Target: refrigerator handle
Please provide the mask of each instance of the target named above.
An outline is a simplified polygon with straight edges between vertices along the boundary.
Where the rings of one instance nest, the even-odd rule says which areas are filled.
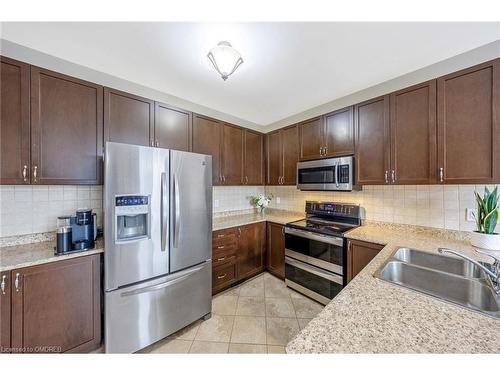
[[[174,215],[173,214],[174,221],[173,226],[174,224],[174,230],[173,247],[176,248],[178,247],[178,242],[180,223],[180,199],[179,194],[180,196],[179,187],[179,183],[176,175],[174,173],[173,179],[174,183],[173,192],[174,203],[173,207]]]
[[[167,237],[167,218],[168,212],[166,208],[167,206],[167,179],[166,174],[164,171],[161,175],[161,210],[160,214],[161,218],[161,251],[166,251]]]

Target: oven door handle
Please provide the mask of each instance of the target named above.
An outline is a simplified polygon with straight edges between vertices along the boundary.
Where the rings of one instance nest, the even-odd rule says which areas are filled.
[[[336,283],[343,286],[343,278],[340,276],[320,269],[306,264],[288,257],[285,257],[285,263],[297,268],[301,269],[305,271],[321,277]]]
[[[343,238],[336,237],[332,236],[327,236],[319,234],[309,232],[296,229],[287,227],[285,227],[285,233],[313,240],[330,244],[338,246],[343,246]]]

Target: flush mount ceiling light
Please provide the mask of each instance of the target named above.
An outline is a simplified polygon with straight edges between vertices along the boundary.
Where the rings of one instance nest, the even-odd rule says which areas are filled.
[[[210,61],[214,67],[221,76],[224,81],[244,62],[239,52],[233,48],[229,42],[225,41],[220,41],[218,45],[210,50],[207,56]]]

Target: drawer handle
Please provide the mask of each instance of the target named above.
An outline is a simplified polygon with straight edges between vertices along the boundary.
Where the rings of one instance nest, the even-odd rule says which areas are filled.
[[[226,277],[226,274],[224,274],[222,275],[217,277],[218,279],[222,279]]]
[[[217,261],[222,261],[226,259],[225,257],[221,257],[223,258],[218,258]]]
[[[216,248],[220,249],[224,249],[226,247],[224,246],[219,246]]]
[[[16,273],[15,281],[14,285],[15,285],[16,292],[19,292],[19,278],[20,274],[18,273]]]
[[[217,236],[218,238],[222,238],[226,236],[223,234],[218,234]]]

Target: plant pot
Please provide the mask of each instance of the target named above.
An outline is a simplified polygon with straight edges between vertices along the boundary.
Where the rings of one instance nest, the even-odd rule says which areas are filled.
[[[500,251],[500,236],[498,233],[490,234],[486,234],[475,231],[471,233],[470,240],[472,246],[484,249]]]

